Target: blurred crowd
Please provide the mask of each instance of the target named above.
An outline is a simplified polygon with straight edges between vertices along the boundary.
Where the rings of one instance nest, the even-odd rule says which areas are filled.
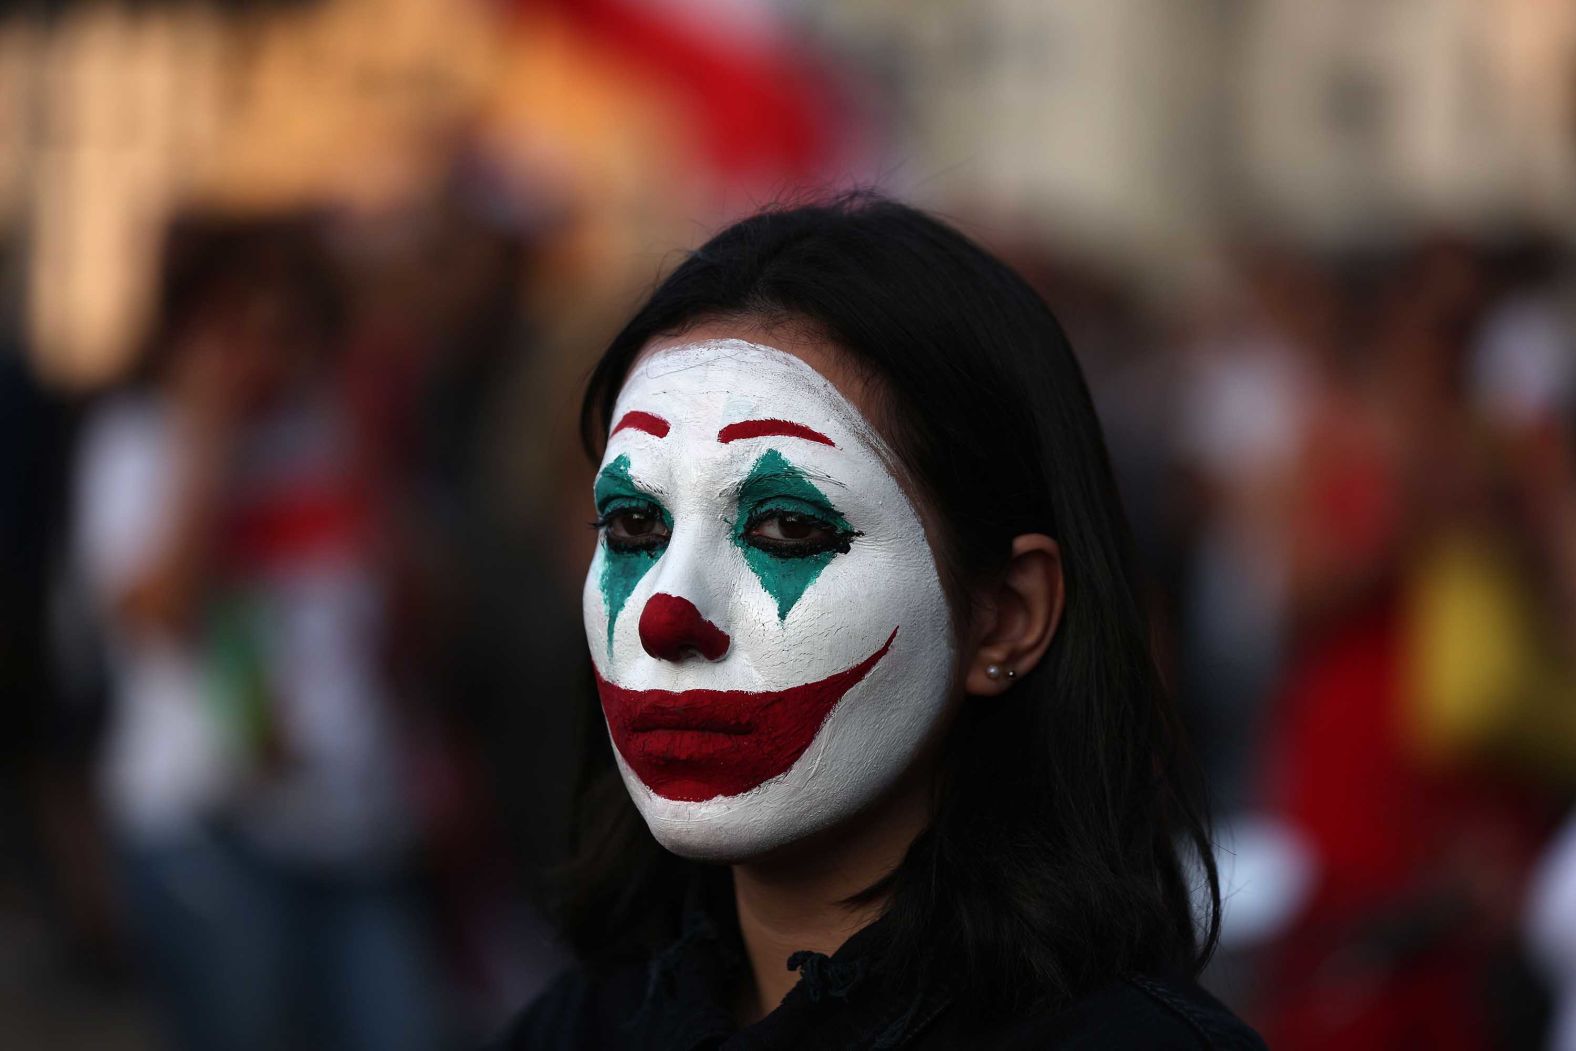
[[[187,217],[169,231],[159,316],[133,375],[87,402],[66,402],[33,384],[14,353],[6,358],[7,450],[5,657],[9,689],[7,746],[18,760],[5,808],[28,888],[66,937],[67,960],[103,983],[133,979],[155,999],[174,1047],[463,1047],[544,979],[556,960],[529,896],[561,839],[573,769],[570,696],[579,636],[557,544],[491,506],[487,463],[511,430],[509,383],[531,351],[530,320],[516,296],[529,247],[523,235],[453,213],[371,264],[311,216]]]
[[[1156,577],[1163,651],[1206,773],[1220,834],[1226,902],[1222,949],[1210,975],[1217,989],[1255,1021],[1273,1047],[1522,1047],[1576,1039],[1576,1017],[1554,1013],[1570,988],[1576,891],[1569,832],[1558,831],[1576,780],[1576,275],[1565,253],[1532,236],[1475,244],[1440,234],[1370,258],[1320,258],[1252,245],[1228,253],[1235,276],[1222,296],[1195,302],[1135,333],[1126,307],[1063,311],[1095,377],[1116,459]]]
[[[655,3],[518,3],[528,33],[510,89],[545,107],[492,126],[454,124],[418,138],[428,177],[373,205],[302,193],[285,204],[192,199],[160,216],[134,281],[148,301],[113,374],[73,386],[48,367],[37,287],[46,237],[0,226],[0,968],[0,1011],[25,1047],[432,1048],[473,1046],[545,983],[563,961],[545,918],[567,842],[585,689],[578,591],[590,549],[589,470],[575,436],[578,385],[646,281],[749,205],[850,181],[922,95],[878,63],[774,50],[764,24],[731,22],[725,47]],[[1187,275],[1118,264],[999,201],[936,196],[889,178],[1015,264],[1056,310],[1088,374],[1151,582],[1156,650],[1192,736],[1216,818],[1226,905],[1221,947],[1204,981],[1279,1048],[1576,1047],[1576,310],[1576,244],[1549,223],[1435,225],[1322,244],[1268,223],[1189,245]]]

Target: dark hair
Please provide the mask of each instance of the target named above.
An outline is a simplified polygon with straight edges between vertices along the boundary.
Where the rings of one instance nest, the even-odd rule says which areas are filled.
[[[164,237],[158,297],[142,355],[142,378],[153,379],[165,369],[182,336],[208,311],[261,295],[277,296],[288,314],[288,321],[297,336],[321,349],[331,345],[343,329],[345,310],[341,284],[322,238],[317,217],[306,212],[238,218],[192,213],[174,219]]]
[[[1192,767],[1153,659],[1131,542],[1090,395],[1062,331],[1044,301],[1011,269],[951,227],[905,205],[858,193],[822,204],[763,212],[724,230],[677,266],[614,339],[590,379],[581,418],[583,440],[594,459],[628,368],[647,341],[716,318],[811,324],[877,382],[882,426],[939,526],[938,563],[953,585],[954,620],[967,622],[956,588],[1002,572],[1015,535],[1034,531],[1058,539],[1065,571],[1066,603],[1047,657],[999,699],[965,705],[943,747],[934,819],[893,874],[871,893],[889,893],[877,972],[915,989],[940,979],[982,1012],[1048,1008],[1129,972],[1197,974],[1214,946],[1218,928],[1219,888]],[[657,849],[615,778],[604,732],[591,760],[601,772],[587,784],[576,894],[568,901],[566,933],[588,958],[606,957],[649,930],[670,908],[688,865]],[[1191,883],[1206,885],[1205,915],[1195,918]]]

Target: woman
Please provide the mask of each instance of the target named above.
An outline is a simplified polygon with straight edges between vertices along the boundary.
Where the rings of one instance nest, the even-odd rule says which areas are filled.
[[[585,625],[611,749],[600,749],[565,929],[586,967],[560,980],[515,1025],[504,1046],[522,1048],[1260,1046],[1255,1035],[1190,982],[1214,941],[1218,895],[1205,827],[1186,790],[1181,751],[1151,656],[1123,520],[1088,392],[1063,336],[1045,304],[1009,269],[950,228],[902,205],[859,195],[826,205],[763,213],[725,230],[679,266],[615,339],[593,375],[582,415],[588,449],[605,446],[594,490],[601,538],[584,590]],[[1189,891],[1200,871],[1210,903],[1198,938]]]

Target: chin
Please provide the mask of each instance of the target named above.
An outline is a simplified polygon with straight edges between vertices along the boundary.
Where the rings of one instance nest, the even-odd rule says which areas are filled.
[[[737,832],[719,828],[702,818],[689,821],[647,818],[647,824],[654,837],[663,848],[680,857],[696,861],[728,865],[747,862],[771,852],[783,844],[770,835],[751,834],[741,836]]]
[[[657,795],[637,779],[620,760],[620,770],[633,800],[657,843],[673,854],[692,860],[732,865],[760,858],[838,823],[848,816],[847,799],[838,800],[843,806],[830,805],[831,800],[808,798],[791,783],[790,772],[742,793],[700,801],[672,800]]]

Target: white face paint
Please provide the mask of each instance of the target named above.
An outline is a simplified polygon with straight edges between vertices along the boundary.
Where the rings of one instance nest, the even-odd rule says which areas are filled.
[[[727,861],[755,856],[841,822],[871,803],[905,771],[948,705],[955,650],[945,598],[920,516],[887,465],[896,461],[862,415],[834,386],[801,359],[779,350],[735,340],[717,340],[661,350],[638,363],[622,390],[595,494],[604,531],[584,588],[583,617],[623,781],[658,841],[680,855]]]

